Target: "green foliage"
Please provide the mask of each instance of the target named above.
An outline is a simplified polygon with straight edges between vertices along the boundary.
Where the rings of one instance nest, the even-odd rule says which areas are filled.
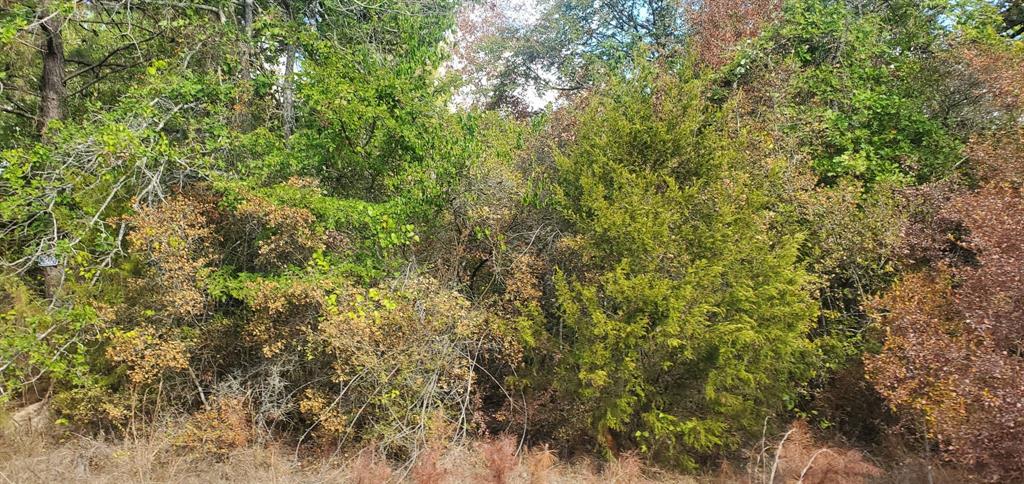
[[[125,95],[120,104],[86,121],[61,123],[50,130],[51,142],[3,151],[3,172],[0,176],[0,191],[4,196],[0,219],[9,232],[2,245],[6,260],[29,266],[40,252],[53,248],[59,258],[94,276],[94,264],[114,251],[124,234],[116,220],[137,206],[162,198],[168,179],[189,180],[197,177],[212,165],[208,152],[217,148],[224,123],[217,106],[224,100],[224,91],[208,84],[209,79],[168,74],[152,76]]]
[[[759,2],[545,1],[535,22],[511,20],[505,7],[473,4],[458,23],[452,0],[185,2],[93,2],[51,0],[8,3],[0,9],[0,394],[5,402],[45,388],[61,418],[81,430],[127,431],[176,413],[189,423],[181,443],[220,456],[256,440],[318,446],[374,443],[393,456],[408,458],[430,443],[524,428],[532,440],[577,449],[581,434],[609,454],[637,449],[653,461],[684,467],[719,461],[789,418],[813,416],[831,379],[864,387],[858,361],[881,349],[867,369],[887,401],[943,417],[961,462],[1002,457],[960,450],[1018,441],[999,436],[1014,424],[1007,410],[987,420],[992,385],[953,385],[962,374],[996,375],[1011,410],[1019,347],[1014,271],[1020,258],[1011,218],[1019,199],[1019,157],[1006,156],[1009,137],[978,137],[989,129],[1018,136],[1022,102],[1018,6],[984,1],[789,0],[744,17]],[[901,251],[964,256],[968,248],[981,260],[957,260],[948,282],[908,278],[883,300],[906,307],[880,320],[905,338],[874,339],[864,307],[919,259],[898,261]],[[493,97],[483,113],[464,107],[453,71],[474,70]],[[533,113],[516,96],[552,83],[567,93],[545,113]],[[942,392],[918,398],[904,383],[930,371],[943,376]],[[944,205],[958,184],[986,181],[951,212],[928,214],[930,204]],[[933,298],[960,312],[920,318],[919,297]],[[950,343],[961,353],[934,351],[920,336]],[[859,407],[828,421],[846,422],[872,412]],[[472,31],[478,19],[507,21]],[[906,225],[920,218],[939,231]],[[909,376],[905,359],[926,371]],[[951,320],[960,337],[939,331]],[[467,37],[482,46],[451,45]]]
[[[87,342],[74,336],[80,333],[94,331],[104,326],[94,308],[87,306],[51,311],[24,284],[12,278],[5,277],[0,280],[0,364],[0,402],[19,397],[17,392],[27,382],[36,382],[42,378],[72,382],[77,385],[88,385],[94,376],[90,364],[90,349]]]
[[[944,40],[940,17],[945,11],[943,2],[894,2],[890,5],[872,4],[858,9],[844,2],[827,0],[794,0],[785,3],[782,21],[758,41],[758,46],[741,55],[728,72],[742,76],[748,74],[751,65],[760,65],[767,70],[788,73],[785,116],[790,125],[786,132],[800,140],[803,150],[813,161],[814,168],[824,182],[831,184],[844,177],[852,177],[867,183],[883,182],[903,184],[924,182],[948,175],[959,160],[960,140],[950,132],[939,113],[931,111],[936,95],[934,72],[941,67],[935,53]]]
[[[809,227],[802,254],[802,259],[810,261],[810,269],[822,279],[819,295],[821,310],[818,325],[813,334],[823,354],[819,365],[825,377],[857,360],[871,343],[867,330],[870,320],[863,304],[890,286],[899,271],[895,258],[901,238],[901,229],[905,216],[892,186],[878,183],[869,192],[859,184],[844,179],[834,187],[821,187],[810,191],[798,207],[800,226]]]
[[[692,465],[694,458],[737,446],[746,432],[760,431],[764,417],[793,404],[802,382],[812,373],[812,346],[806,336],[817,310],[808,292],[809,275],[797,264],[798,235],[769,231],[767,202],[757,188],[724,124],[727,114],[703,101],[700,81],[687,79],[684,73],[663,73],[649,66],[629,79],[611,79],[607,88],[591,96],[579,114],[574,142],[556,157],[562,210],[574,234],[562,243],[571,256],[555,280],[560,322],[571,353],[564,366],[564,384],[586,403],[598,436],[610,431],[663,460]]]
[[[468,46],[487,52],[480,64],[470,66],[470,74],[479,84],[490,84],[490,106],[502,108],[514,106],[530,87],[572,90],[590,88],[601,80],[601,73],[606,70],[629,71],[633,66],[637,49],[644,49],[649,58],[661,57],[670,58],[684,53],[689,29],[686,14],[693,5],[688,2],[668,2],[657,0],[626,1],[622,0],[543,0],[535,4],[536,20],[523,22],[522,14],[501,18],[485,17],[485,21],[502,24],[481,26],[495,30],[494,38],[477,46]],[[515,12],[515,7],[498,7],[509,12]]]
[[[457,155],[457,147],[451,146],[460,129],[457,119],[449,115],[445,106],[444,87],[431,77],[431,62],[417,55],[404,60],[410,64],[394,66],[368,51],[346,52],[318,52],[313,62],[305,64],[300,92],[310,109],[303,117],[310,127],[301,131],[296,139],[297,151],[312,163],[306,170],[319,171],[329,187],[343,194],[372,194],[378,198],[394,193],[432,173],[442,183],[451,176],[442,163]]]
[[[32,14],[31,6],[26,4],[17,4],[8,9],[6,7],[0,14],[0,44],[6,44],[12,41],[19,32],[31,22]]]
[[[320,311],[324,295],[310,288],[316,283],[373,285],[395,274],[423,228],[431,225],[470,156],[465,136],[472,122],[447,108],[451,84],[436,74],[446,52],[441,43],[452,22],[453,3],[445,2],[391,2],[390,6],[357,7],[329,2],[285,4],[259,1],[251,35],[240,22],[223,22],[233,5],[141,5],[136,16],[126,9],[86,5],[63,12],[62,34],[68,73],[62,120],[51,122],[44,138],[14,116],[4,115],[2,128],[20,134],[5,139],[0,166],[0,256],[25,301],[18,308],[35,307],[32,319],[19,312],[4,320],[2,340],[12,352],[1,355],[5,393],[16,393],[33,374],[52,378],[60,407],[79,423],[123,424],[126,394],[183,378],[182,371],[213,355],[226,363],[214,371],[240,371],[257,354],[283,341],[269,320],[253,322],[239,304],[278,311]],[[3,73],[12,104],[30,115],[41,59],[31,45],[39,27],[34,10],[3,10],[3,28],[19,41],[3,42],[4,66],[22,57],[26,61]],[[59,261],[61,297],[49,310],[42,298],[36,263],[52,255]],[[290,140],[280,129],[278,108],[288,84],[294,86],[298,126]],[[291,46],[299,50],[298,73],[289,79],[267,66],[280,65],[281,56],[267,45]],[[282,309],[252,295],[252,287],[279,287],[274,298],[297,299]],[[234,346],[218,339],[248,331],[252,341]],[[127,24],[152,36],[143,40],[122,35]],[[308,6],[324,14],[298,20]],[[103,309],[105,330],[89,313]],[[137,411],[151,410],[151,400],[138,402]]]
[[[1005,4],[1008,10],[1012,2],[994,2],[982,0],[956,0],[951,3],[949,13],[957,28],[968,40],[986,43],[1001,43],[1005,41],[1004,35],[1006,27],[999,3]]]
[[[320,234],[326,234],[334,253],[322,254],[316,257],[331,259],[331,263],[344,265],[367,280],[377,277],[394,268],[402,249],[419,240],[415,225],[407,222],[410,216],[402,199],[396,199],[378,203],[326,196],[315,180],[294,178],[284,183],[254,189],[246,184],[227,181],[217,183],[218,191],[224,198],[223,203],[229,206],[236,206],[255,196],[281,209],[302,209],[312,215],[315,226],[310,228]]]
[[[813,336],[822,353],[819,382],[829,381],[834,371],[856,362],[871,343],[867,335],[870,322],[863,303],[886,290],[900,272],[895,261],[904,214],[899,201],[902,187],[914,186],[964,172],[962,149],[968,131],[992,122],[992,117],[980,122],[964,109],[976,95],[969,75],[963,74],[963,58],[950,53],[950,45],[959,39],[951,20],[956,10],[947,2],[850,2],[822,0],[785,1],[779,21],[737,55],[731,64],[715,75],[719,86],[729,85],[720,96],[749,108],[751,129],[768,132],[774,145],[766,150],[773,156],[787,159],[789,177],[772,191],[787,204],[779,210],[781,223],[794,225],[807,234],[799,256],[819,278],[818,297],[821,310]]]

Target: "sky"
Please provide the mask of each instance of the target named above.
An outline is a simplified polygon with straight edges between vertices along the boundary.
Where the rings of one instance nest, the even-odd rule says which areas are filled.
[[[498,0],[486,5],[496,9],[501,16],[509,21],[522,27],[526,27],[534,23],[539,18],[541,7],[539,0],[512,0],[502,1]],[[558,91],[531,85],[520,89],[519,94],[526,102],[531,110],[542,110],[556,104],[558,100]],[[472,92],[474,86],[467,86],[455,94],[453,101],[454,109],[467,107],[473,104],[474,98]],[[449,70],[462,68],[465,61],[456,54],[442,69],[442,74]],[[472,10],[466,12],[472,22],[485,22],[484,16],[479,14],[479,6],[476,11]],[[463,36],[461,32],[455,32],[450,37],[451,41],[458,42]],[[477,24],[477,27],[488,31],[490,26]]]

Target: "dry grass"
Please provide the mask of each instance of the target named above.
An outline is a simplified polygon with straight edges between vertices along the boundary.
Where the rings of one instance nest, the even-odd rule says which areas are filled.
[[[510,437],[482,440],[472,445],[449,447],[430,445],[409,462],[389,462],[369,447],[353,454],[305,460],[295,458],[294,447],[252,443],[223,453],[184,443],[180,427],[155,431],[144,438],[119,441],[69,434],[61,436],[23,431],[0,433],[0,483],[190,483],[389,483],[440,484],[451,483],[552,484],[568,483],[631,484],[664,482],[683,483],[865,483],[869,482],[909,484],[926,482],[929,471],[935,483],[952,483],[963,474],[953,474],[919,460],[905,463],[885,474],[857,451],[825,446],[815,440],[807,426],[799,423],[792,427],[779,451],[779,442],[767,445],[761,453],[762,465],[741,473],[727,465],[713,475],[685,476],[647,467],[642,460],[629,453],[607,464],[584,459],[569,463],[561,461],[546,447],[521,451],[518,440]]]
[[[551,451],[544,448],[517,453],[518,441],[508,438],[481,441],[475,445],[442,449],[438,447],[425,450],[412,462],[403,463],[387,462],[369,448],[352,455],[312,461],[296,460],[291,447],[254,444],[223,454],[200,451],[193,447],[182,447],[177,431],[155,431],[145,438],[115,442],[98,437],[67,435],[60,438],[32,433],[0,434],[0,483],[78,482],[122,484],[129,483],[216,483],[255,482],[266,483],[323,482],[368,483],[403,482],[426,484],[477,482],[538,484],[578,483],[625,484],[649,482],[695,482],[694,479],[648,469],[635,457],[625,457],[616,462],[601,465],[588,461],[569,463],[560,462]]]
[[[791,426],[786,441],[781,446],[776,454],[778,458],[777,472],[776,476],[781,478],[786,482],[798,482],[806,484],[827,484],[835,482],[858,484],[869,482],[882,476],[882,470],[873,464],[858,451],[852,449],[830,448],[817,441],[806,422],[798,421]]]
[[[181,482],[185,483],[250,482],[309,482],[330,480],[331,468],[306,468],[290,458],[286,452],[270,447],[249,447],[232,452],[222,460],[183,451],[168,437],[153,436],[143,439],[113,443],[97,438],[71,436],[60,441],[36,435],[4,436],[0,441],[0,483],[79,482],[123,484],[129,482]]]

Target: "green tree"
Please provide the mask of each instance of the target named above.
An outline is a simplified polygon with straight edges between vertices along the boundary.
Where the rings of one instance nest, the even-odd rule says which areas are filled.
[[[472,47],[487,53],[476,64],[467,69],[488,99],[486,103],[490,108],[517,109],[525,90],[533,88],[543,91],[576,92],[591,88],[600,77],[601,71],[611,66],[628,70],[634,59],[634,51],[643,46],[650,57],[675,57],[685,53],[688,31],[686,12],[696,2],[667,0],[544,0],[537,3],[535,9],[516,15],[483,16],[479,21],[499,24],[474,27],[493,30],[489,38]],[[533,19],[524,22],[523,17]]]
[[[732,82],[768,78],[780,89],[775,106],[782,109],[783,119],[774,120],[784,127],[786,136],[796,137],[823,182],[833,184],[845,176],[867,182],[919,183],[943,177],[952,171],[959,160],[960,139],[950,131],[951,121],[943,117],[949,104],[942,97],[944,59],[940,55],[949,32],[942,24],[943,15],[949,11],[947,2],[866,2],[856,5],[834,0],[792,0],[784,4],[782,20],[751,48],[740,54],[725,74]]]
[[[579,113],[573,143],[557,154],[558,200],[571,232],[562,243],[570,254],[555,279],[559,320],[553,337],[563,339],[569,350],[562,367],[565,388],[584,401],[597,437],[632,444],[666,461],[692,466],[695,459],[738,446],[746,433],[760,431],[766,417],[794,403],[802,382],[812,373],[813,350],[807,335],[817,311],[808,291],[811,278],[797,263],[798,234],[771,230],[770,201],[751,178],[754,172],[739,146],[746,141],[730,135],[725,123],[728,111],[716,108],[702,99],[703,82],[689,78],[683,69],[664,72],[643,63],[643,67],[628,78],[612,78],[603,89],[591,95]]]
[[[32,307],[32,318],[4,316],[3,341],[11,342],[0,363],[6,395],[16,395],[23,375],[48,373],[58,394],[117,394],[120,378],[110,373],[115,365],[103,349],[109,342],[96,312],[122,304],[128,288],[152,283],[156,276],[139,268],[153,261],[129,250],[140,212],[174,212],[174,198],[206,185],[226,205],[257,192],[264,215],[240,217],[249,227],[224,227],[245,234],[239,242],[196,257],[210,263],[185,265],[175,283],[192,280],[188,301],[210,301],[210,294],[200,282],[217,270],[221,281],[274,275],[285,286],[297,284],[306,260],[273,265],[253,258],[254,244],[302,245],[327,234],[331,243],[315,254],[317,269],[329,268],[360,284],[386,278],[399,264],[403,252],[418,239],[415,223],[429,223],[467,160],[465,133],[472,123],[447,108],[449,85],[436,72],[446,52],[442,43],[455,5],[449,2],[393,2],[362,6],[333,2],[140,2],[136,3],[64,1],[19,6],[3,12],[5,88],[1,94],[17,105],[0,116],[3,131],[19,134],[3,140],[0,155],[0,251],[5,292],[29,298],[15,304],[0,296],[0,311]],[[43,108],[32,93],[45,59],[31,46],[58,32],[41,30],[57,11],[65,63],[58,115],[47,115],[45,137],[31,125]],[[161,339],[179,333],[191,342],[198,318],[217,316],[239,325],[246,317],[205,303],[189,316],[175,317],[174,304],[151,306],[154,313],[116,321],[117,330],[129,335],[152,334],[148,325],[159,320]],[[279,239],[289,217],[308,224],[307,238]],[[63,293],[58,305],[42,301],[42,279],[55,281]],[[55,256],[63,270],[58,278],[40,277],[39,263]],[[72,356],[82,378],[70,379],[56,368],[69,367]],[[185,222],[171,218],[160,229],[171,235]],[[280,72],[290,53],[295,57],[294,73]],[[178,247],[182,239],[173,235],[166,243]],[[295,113],[291,121],[286,113],[289,102]]]

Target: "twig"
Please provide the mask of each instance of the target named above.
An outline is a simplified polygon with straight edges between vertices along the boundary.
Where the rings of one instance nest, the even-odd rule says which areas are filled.
[[[802,483],[805,476],[806,472],[810,469],[813,462],[818,455],[824,452],[828,452],[834,455],[836,454],[827,448],[822,448],[815,452],[810,459],[806,465],[803,469],[800,475],[798,480],[798,484]]]
[[[777,470],[777,466],[784,443],[788,437],[795,429],[791,429],[785,433],[783,437],[780,441],[776,449],[774,460],[771,469],[768,482],[770,484],[774,484],[774,478]]]

